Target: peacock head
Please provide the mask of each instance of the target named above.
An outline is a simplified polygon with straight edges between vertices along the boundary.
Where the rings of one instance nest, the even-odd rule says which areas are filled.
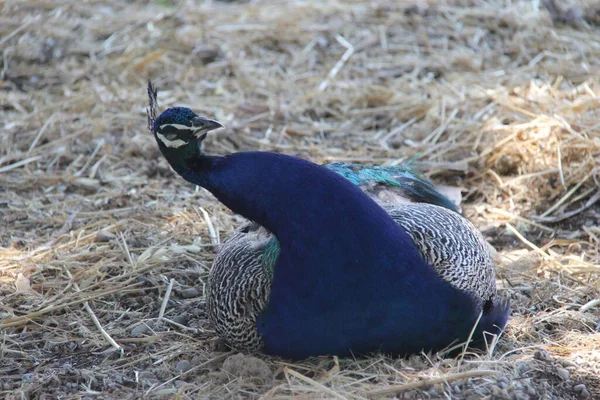
[[[199,149],[200,145],[209,131],[223,127],[223,125],[217,121],[199,116],[190,109],[185,107],[175,107],[169,108],[156,117],[157,101],[157,91],[149,82],[148,89],[149,100],[148,119],[148,127],[165,150],[189,149],[187,148]]]
[[[158,116],[153,125],[152,130],[158,140],[167,148],[176,149],[190,144],[196,146],[203,141],[209,131],[223,127],[219,122],[196,115],[193,111],[188,108],[182,107],[174,107],[166,110]]]

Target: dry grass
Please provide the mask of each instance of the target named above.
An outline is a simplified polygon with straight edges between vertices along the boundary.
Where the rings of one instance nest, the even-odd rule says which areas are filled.
[[[8,0],[0,3],[0,47],[3,67],[0,77],[0,211],[3,223],[0,232],[0,389],[6,398],[122,398],[126,397],[231,398],[361,398],[394,395],[401,398],[582,398],[600,395],[600,306],[600,182],[600,41],[596,25],[600,12],[591,1],[581,6],[580,13],[556,19],[570,24],[553,26],[549,13],[536,1],[431,1],[427,3],[400,1],[320,1],[188,2]],[[419,167],[435,181],[463,188],[463,209],[497,248],[504,262],[499,268],[499,284],[515,305],[510,326],[493,351],[455,360],[434,355],[397,359],[377,355],[363,360],[323,358],[293,364],[259,355],[255,358],[221,353],[204,313],[204,285],[217,242],[242,222],[205,192],[196,190],[171,172],[145,127],[145,82],[151,76],[161,89],[161,106],[186,105],[227,125],[227,131],[207,139],[207,152],[222,153],[248,149],[280,151],[320,162],[345,160],[391,164],[417,157]]]

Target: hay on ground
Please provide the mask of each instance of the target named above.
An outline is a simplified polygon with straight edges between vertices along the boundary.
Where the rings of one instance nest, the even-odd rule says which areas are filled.
[[[600,40],[597,34],[600,6],[591,1],[560,5],[520,1],[278,1],[228,2],[158,1],[154,2],[21,0],[0,4],[0,46],[3,67],[0,73],[0,247],[0,392],[7,398],[56,397],[249,398],[378,398],[549,398],[572,399],[600,396],[600,279],[600,79]],[[320,162],[351,161],[392,165],[416,158],[416,165],[436,183],[462,188],[464,213],[499,251],[498,286],[513,302],[513,314],[507,333],[485,353],[448,360],[434,354],[398,359],[380,355],[356,360],[325,357],[295,364],[264,356],[224,352],[209,324],[204,310],[204,287],[217,244],[242,222],[204,190],[197,190],[171,172],[145,127],[145,83],[150,76],[158,85],[160,106],[185,105],[226,124],[226,131],[208,138],[205,150],[218,154],[253,149],[284,152]]]

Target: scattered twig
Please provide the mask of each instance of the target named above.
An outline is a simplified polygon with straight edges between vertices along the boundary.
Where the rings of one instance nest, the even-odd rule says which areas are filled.
[[[217,231],[215,229],[209,214],[208,213],[203,207],[199,207],[207,226],[211,240],[212,245],[218,245],[219,243],[219,239]]]
[[[122,232],[118,232],[119,236],[120,237],[123,249],[127,257],[127,259],[131,267],[135,267],[135,264],[132,257],[126,240],[123,233]]]
[[[30,321],[49,313],[61,310],[74,305],[83,303],[90,300],[103,297],[110,294],[118,292],[124,292],[126,288],[121,287],[101,292],[96,292],[83,298],[74,300],[69,302],[57,305],[52,305],[38,311],[17,317],[4,319],[0,324],[0,329],[4,329],[10,327],[25,325]],[[128,286],[131,287],[139,285],[139,283]]]
[[[348,60],[354,53],[354,47],[345,39],[341,35],[336,35],[336,40],[343,46],[347,49],[339,60],[335,65],[330,71],[327,77],[319,86],[318,91],[324,91],[329,85],[331,80],[335,78],[335,77],[344,65]]]
[[[514,235],[526,245],[539,254],[546,260],[548,261],[552,261],[554,259],[544,251],[534,244],[528,240],[522,235],[509,223],[507,223],[506,226]]]
[[[105,143],[105,139],[100,139],[92,152],[88,157],[86,163],[76,172],[72,175],[77,177],[82,175],[84,173],[94,160],[96,156]]]
[[[594,299],[583,305],[579,308],[580,313],[581,312],[585,312],[595,307],[600,305],[600,299]]]
[[[557,215],[553,217],[547,217],[543,216],[537,217],[532,217],[541,222],[552,223],[559,222],[577,215],[591,207],[600,200],[600,190],[599,190],[591,197],[590,197],[586,203],[580,207],[574,210]]]
[[[53,120],[56,114],[57,113],[53,113],[45,122],[44,124],[32,142],[27,152],[27,154],[31,153],[31,152],[38,142]]]
[[[193,328],[183,325],[172,320],[167,318],[162,318],[162,321],[166,322],[184,331],[190,331],[188,332],[198,333],[203,331],[201,329]]]
[[[582,180],[578,181],[576,185],[571,189],[557,202],[538,217],[535,218],[538,220],[547,216],[559,207],[571,197],[595,172],[593,168]]]
[[[89,305],[89,304],[86,300],[83,304],[84,308],[85,308],[97,329],[99,330],[102,336],[106,339],[109,344],[117,350],[123,355],[124,351],[122,347],[112,338],[104,328]]]
[[[13,37],[18,34],[34,22],[39,21],[41,17],[41,15],[37,15],[36,17],[28,20],[23,23],[18,27],[8,34],[0,39],[0,46],[3,45]]]
[[[420,389],[429,386],[441,383],[447,383],[458,380],[476,377],[481,377],[499,374],[499,371],[489,370],[473,370],[452,374],[446,375],[442,377],[429,379],[424,380],[391,387],[384,389],[376,390],[367,392],[367,397],[375,397],[394,393],[398,393],[416,389]]]
[[[202,368],[208,365],[218,361],[230,355],[230,353],[225,353],[216,356],[205,362],[193,367],[185,372],[177,375],[155,387],[151,390],[155,391],[164,386],[180,378],[185,375],[189,374],[192,372]],[[151,392],[149,389],[146,393],[146,395],[150,394]]]
[[[30,157],[6,166],[2,167],[0,167],[0,173],[6,172],[17,168],[28,164],[39,160],[43,158],[43,156],[40,155],[36,156]]]
[[[159,313],[158,318],[159,321],[163,319],[164,315],[172,290],[175,280],[171,278],[167,287],[161,306]]]
[[[460,367],[461,364],[464,358],[467,351],[468,347],[472,340],[473,335],[483,315],[483,311],[481,311],[478,316],[478,317],[473,326],[465,343],[464,343],[460,358],[459,357],[458,366]]]
[[[337,393],[331,389],[320,383],[310,378],[305,376],[287,366],[283,368],[286,375],[290,375],[295,377],[308,384],[320,390],[337,399],[346,400],[345,397]]]
[[[521,216],[513,214],[509,212],[496,207],[491,207],[492,206],[488,207],[489,212],[490,211],[507,217],[527,224],[544,231],[550,233],[555,232],[552,228],[539,224]]]
[[[94,324],[101,334],[110,345],[121,353],[122,357],[124,353],[124,350],[108,333],[104,328],[91,308],[88,301],[84,301],[83,304],[84,308],[92,320]],[[68,269],[65,269],[65,272],[72,282],[73,286],[77,291],[77,292],[81,292],[78,283],[74,279],[71,273]]]

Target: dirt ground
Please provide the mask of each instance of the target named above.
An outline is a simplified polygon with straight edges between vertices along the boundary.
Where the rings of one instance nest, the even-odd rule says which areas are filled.
[[[0,214],[0,392],[5,399],[243,398],[560,399],[600,399],[600,84],[600,4],[592,1],[555,4],[549,1],[481,0],[412,2],[384,0],[362,1],[94,1],[8,0],[0,3]],[[512,300],[513,312],[506,333],[485,352],[452,359],[431,353],[404,359],[379,355],[358,359],[318,358],[295,363],[262,355],[228,351],[218,339],[205,317],[204,286],[217,246],[241,221],[208,193],[185,182],[171,171],[146,128],[146,82],[149,77],[158,85],[160,106],[184,105],[223,123],[227,129],[206,139],[206,152],[221,154],[249,149],[285,152],[318,162],[347,161],[390,165],[410,160],[436,183],[461,189],[463,212],[498,250],[498,286]]]

